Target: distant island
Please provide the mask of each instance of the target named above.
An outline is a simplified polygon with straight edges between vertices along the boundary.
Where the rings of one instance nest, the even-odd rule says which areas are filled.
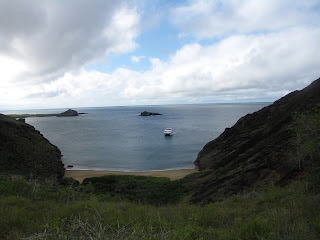
[[[157,113],[156,113],[144,111],[145,112],[140,112],[142,113],[138,116],[150,116],[161,115],[163,114]]]
[[[47,114],[9,114],[8,116],[16,118],[20,118],[20,119],[32,117],[69,117],[78,116],[84,114],[89,114],[87,113],[78,113],[77,111],[70,109],[69,109],[66,111],[61,113]]]
[[[79,116],[79,113],[77,111],[70,109],[68,109],[68,110],[64,112],[57,115],[57,117],[66,117]]]

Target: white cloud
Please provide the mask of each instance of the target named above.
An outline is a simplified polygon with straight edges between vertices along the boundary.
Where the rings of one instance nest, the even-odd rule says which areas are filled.
[[[142,60],[141,59],[145,58],[145,56],[131,56],[131,62],[136,63],[138,63]]]
[[[87,65],[101,59],[106,60],[108,54],[116,55],[130,52],[137,48],[136,38],[141,30],[141,19],[138,9],[126,2],[98,0],[93,2],[82,0],[71,0],[66,2],[49,0],[37,0],[27,3],[16,0],[0,1],[0,66],[1,70],[0,107],[25,108],[39,108],[146,104],[212,102],[227,101],[272,101],[293,90],[304,87],[319,76],[320,62],[320,16],[317,12],[320,8],[319,0],[292,1],[286,0],[281,1],[271,0],[218,1],[190,0],[185,6],[175,7],[170,13],[171,20],[181,31],[181,36],[191,36],[198,41],[190,42],[171,54],[169,59],[165,60],[148,56],[151,67],[140,71],[121,67],[107,73],[96,71],[85,71]],[[132,63],[139,63],[147,55],[142,51],[132,53],[131,58]],[[162,8],[161,21],[165,19],[165,12]],[[153,41],[152,46],[159,47]],[[164,27],[160,34],[165,34]]]
[[[24,88],[24,101],[26,105],[35,105],[45,108],[52,107],[94,106],[175,103],[253,101],[273,101],[293,90],[304,87],[312,81],[319,77],[320,61],[316,56],[320,55],[320,30],[295,28],[280,33],[253,35],[248,36],[244,35],[232,36],[212,45],[204,46],[195,43],[186,45],[180,49],[166,62],[156,58],[149,59],[152,66],[148,71],[135,71],[124,68],[119,68],[109,74],[92,71],[69,72],[54,81]]]
[[[229,0],[223,1],[215,0],[211,1],[205,0],[190,0],[186,6],[180,6],[171,11],[172,22],[182,30],[181,35],[191,35],[197,38],[219,38],[233,34],[251,33],[253,32],[278,31],[287,28],[299,26],[320,27],[320,16],[319,12],[320,4],[319,0],[280,0],[251,0],[237,1]]]
[[[156,99],[161,102],[172,101],[179,99],[203,101],[212,101],[244,99],[266,99],[273,100],[285,93],[305,86],[319,76],[320,60],[316,57],[320,52],[320,30],[295,28],[280,33],[253,35],[240,35],[227,38],[218,43],[203,47],[198,44],[187,45],[182,48],[167,62],[163,62],[158,59],[151,59],[152,67],[149,71],[141,73],[129,71],[126,77],[132,80],[122,92],[122,96],[128,99],[142,99],[146,101]]]
[[[79,106],[102,106],[116,104],[118,100],[118,93],[123,86],[120,80],[118,80],[116,72],[112,75],[95,71],[88,71],[82,70],[78,72],[68,72],[61,77],[51,82],[31,86],[26,89],[25,97],[26,105],[32,105],[37,103],[38,107],[46,108],[51,107],[59,107],[64,106],[68,107]]]
[[[9,56],[14,59],[25,62],[26,68],[20,77],[21,81],[50,81],[62,75],[67,71],[79,69],[86,64],[90,63],[95,60],[106,57],[108,53],[124,53],[132,50],[136,48],[135,38],[139,32],[138,26],[140,18],[134,7],[132,7],[124,2],[107,0],[87,1],[83,0],[57,1],[48,0],[42,1],[34,1],[22,2],[18,0],[12,0],[10,1],[0,1],[0,56]]]
[[[15,82],[11,81],[17,78],[19,74],[19,72],[25,71],[26,67],[24,63],[13,58],[0,56],[0,67],[1,71],[0,84],[0,101],[1,105],[10,105],[16,101],[18,99],[22,98],[24,95],[24,90],[23,86],[18,85],[18,87]]]
[[[125,53],[134,49],[138,46],[134,41],[135,37],[139,34],[139,21],[140,19],[137,13],[135,8],[122,8],[116,12],[113,16],[109,24],[105,28],[104,33],[108,41],[112,43],[110,49],[107,51],[117,53]]]

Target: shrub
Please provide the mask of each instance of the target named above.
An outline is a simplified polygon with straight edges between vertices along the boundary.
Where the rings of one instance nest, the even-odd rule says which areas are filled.
[[[27,240],[44,239],[160,239],[215,239],[226,240],[249,239],[304,239],[313,240],[320,239],[320,194],[314,194],[305,191],[303,183],[297,182],[283,188],[275,186],[258,189],[244,195],[236,195],[222,201],[202,206],[186,204],[170,204],[159,206],[131,202],[112,197],[110,191],[106,194],[101,192],[92,193],[95,189],[95,184],[91,183],[74,188],[67,186],[63,187],[43,182],[32,182],[21,179],[14,179],[0,182],[0,239],[23,239]],[[120,184],[118,179],[106,182],[113,182],[114,186],[109,186],[109,189],[116,189],[119,184],[126,190],[125,185],[134,186],[133,179],[124,177]],[[150,186],[156,186],[160,183],[165,184],[168,179],[133,178],[139,182],[151,181]],[[135,196],[134,201],[140,198],[139,194],[133,195],[131,191],[139,193],[138,189],[131,188],[127,193]],[[163,193],[168,190],[161,187]],[[130,180],[131,184],[125,183]]]
[[[320,192],[320,111],[317,107],[316,109],[294,116],[294,123],[291,125],[291,129],[296,133],[294,155],[299,168],[306,172],[306,181],[308,184],[308,189],[313,192]]]
[[[88,178],[83,181],[83,184],[86,185],[92,183],[94,188],[94,192],[98,194],[103,194],[108,193],[121,196],[131,201],[151,204],[158,205],[175,203],[179,202],[186,193],[186,189],[185,188],[180,181],[172,181],[168,178],[152,177],[141,176],[119,175],[112,175],[100,177]]]

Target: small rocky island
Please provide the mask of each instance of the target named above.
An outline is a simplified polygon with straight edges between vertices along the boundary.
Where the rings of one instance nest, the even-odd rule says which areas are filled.
[[[144,111],[145,112],[140,112],[142,113],[138,116],[150,116],[161,115],[163,114],[157,113],[156,113]]]
[[[68,110],[62,113],[58,114],[57,113],[57,117],[66,117],[79,116],[79,113],[77,111],[70,109],[68,109]]]

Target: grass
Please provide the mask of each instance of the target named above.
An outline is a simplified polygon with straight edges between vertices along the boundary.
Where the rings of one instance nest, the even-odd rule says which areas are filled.
[[[296,183],[284,188],[274,187],[257,190],[245,195],[235,195],[223,201],[201,206],[183,203],[158,205],[128,201],[123,196],[107,193],[96,193],[93,184],[81,185],[75,187],[71,185],[59,186],[47,182],[27,181],[21,178],[0,181],[0,239],[156,239],[273,239],[320,239],[320,195],[305,192],[305,186],[301,183]]]
[[[290,126],[291,130],[293,130],[296,136],[295,141],[293,152],[291,153],[291,157],[294,165],[299,169],[303,169],[306,174],[305,178],[308,185],[309,190],[316,193],[320,193],[320,104],[318,107],[310,111],[307,111],[301,114],[296,114],[294,117],[294,122]]]
[[[176,180],[171,182],[169,178],[161,177],[137,176],[127,175],[111,175],[107,176],[88,178],[83,181],[83,185],[87,186],[90,184],[96,194],[103,194],[108,193],[112,195],[118,195],[128,200],[135,202],[157,205],[169,204],[178,203],[186,195],[187,191],[180,181]]]

